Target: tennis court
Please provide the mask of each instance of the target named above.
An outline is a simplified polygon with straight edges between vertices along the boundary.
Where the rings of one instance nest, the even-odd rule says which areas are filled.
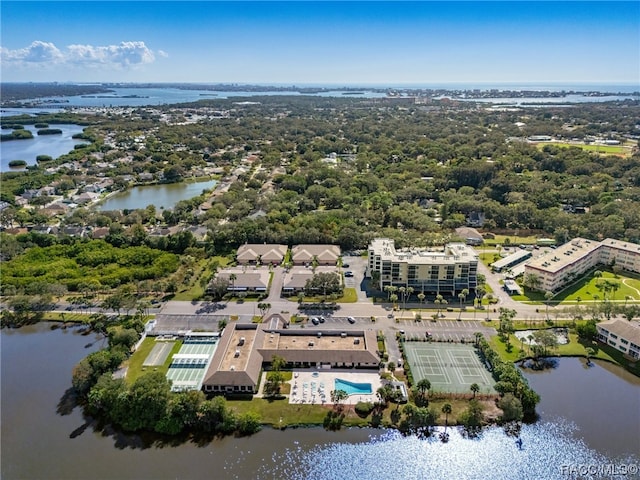
[[[197,337],[186,337],[178,353],[173,355],[171,363],[167,372],[167,378],[172,381],[172,391],[191,390],[198,390],[201,388],[203,379],[212,357],[217,347],[219,337],[212,337],[201,336]]]
[[[471,384],[476,383],[480,388],[480,393],[495,393],[493,387],[496,383],[479,358],[473,346],[461,344],[413,342],[405,342],[404,347],[409,365],[415,382],[425,378],[430,381],[432,391],[455,393],[470,393]]]
[[[143,366],[160,366],[164,364],[173,347],[176,342],[170,341],[164,341],[162,342],[157,342],[151,351],[147,356],[144,361]]]

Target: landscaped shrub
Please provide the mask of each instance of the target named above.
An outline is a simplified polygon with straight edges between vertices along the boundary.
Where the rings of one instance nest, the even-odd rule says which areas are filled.
[[[358,402],[355,406],[355,411],[359,416],[363,417],[363,418],[367,416],[372,412],[374,407],[373,403],[369,402]]]

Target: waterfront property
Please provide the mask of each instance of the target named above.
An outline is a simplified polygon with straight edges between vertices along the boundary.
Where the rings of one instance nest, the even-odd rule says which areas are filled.
[[[640,359],[640,322],[636,321],[628,321],[615,318],[597,324],[596,326],[598,333],[598,340],[620,351],[634,360]]]
[[[277,317],[263,324],[231,324],[226,327],[220,340],[220,344],[207,371],[203,384],[205,392],[222,393],[256,393],[261,369],[270,364],[274,356],[282,357],[288,367],[329,369],[350,367],[375,369],[379,367],[380,358],[377,351],[377,340],[374,330],[344,332],[338,331],[288,330],[281,317]]]
[[[415,383],[427,378],[430,382],[432,391],[452,393],[469,393],[471,385],[475,383],[480,387],[479,393],[491,394],[495,393],[494,388],[495,382],[478,356],[474,347],[468,344],[463,344],[412,342],[403,342],[407,361]]]
[[[600,264],[604,265],[617,266],[623,270],[640,273],[640,245],[609,238],[601,242],[580,238],[576,238],[547,254],[532,260],[525,266],[525,273],[535,275],[539,281],[536,290],[556,292],[562,289],[566,285]]]
[[[385,286],[412,287],[415,292],[446,293],[453,296],[465,289],[472,291],[477,287],[477,274],[478,256],[472,248],[462,243],[451,243],[437,249],[414,248],[396,249],[394,239],[378,238],[372,241],[368,249],[368,272],[371,277],[378,276],[377,287],[382,291]]]
[[[376,391],[384,384],[377,371],[332,369],[311,370],[307,369],[294,369],[291,383],[291,393],[289,397],[289,403],[296,404],[322,404],[331,403],[331,390],[344,390],[347,394],[347,398],[340,403],[349,404],[355,404],[361,401],[373,403],[377,401]]]
[[[182,345],[178,353],[173,355],[167,374],[167,378],[172,382],[172,391],[195,390],[200,390],[205,373],[217,347],[219,339],[218,335],[213,335],[209,333],[201,333],[191,332],[184,340]]]

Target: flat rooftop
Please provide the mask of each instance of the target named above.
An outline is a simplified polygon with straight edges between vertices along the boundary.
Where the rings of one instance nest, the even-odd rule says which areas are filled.
[[[316,335],[282,335],[276,332],[266,334],[264,340],[262,348],[267,349],[290,350],[300,350],[304,349],[311,350],[362,350],[366,350],[364,336],[353,336],[330,335],[324,334],[319,337]]]
[[[527,266],[533,268],[544,271],[555,273],[574,263],[583,258],[588,256],[601,246],[601,242],[580,238],[576,238],[568,242],[553,250],[547,254],[534,259],[528,262]]]
[[[396,250],[394,240],[388,239],[374,239],[369,246],[369,252],[381,257],[382,260],[397,262],[410,262],[414,264],[454,263],[477,261],[478,256],[474,249],[462,243],[450,243],[439,249],[433,248],[408,248]]]
[[[249,358],[253,350],[253,344],[255,340],[257,331],[255,329],[247,330],[241,329],[243,330],[234,330],[231,340],[227,349],[224,353],[224,355],[218,371],[231,371],[233,366],[235,371],[242,371],[246,369]],[[242,339],[244,339],[243,344],[240,345]]]

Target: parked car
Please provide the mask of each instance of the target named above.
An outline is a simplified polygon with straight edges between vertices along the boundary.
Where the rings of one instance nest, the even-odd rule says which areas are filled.
[[[342,266],[344,268],[349,268],[350,265],[347,263],[343,263]]]
[[[350,315],[347,319],[350,324],[355,324],[356,322],[355,318],[351,316]]]
[[[354,275],[352,271],[346,271],[344,274],[345,277],[353,277]]]
[[[429,338],[433,335],[428,331],[426,331],[425,334],[426,338]]]
[[[324,323],[325,321],[325,320],[324,316],[320,316],[319,318],[318,316],[318,319],[320,323]]]
[[[319,322],[318,318],[314,317],[312,317],[311,322],[315,325],[319,325],[320,322]]]

